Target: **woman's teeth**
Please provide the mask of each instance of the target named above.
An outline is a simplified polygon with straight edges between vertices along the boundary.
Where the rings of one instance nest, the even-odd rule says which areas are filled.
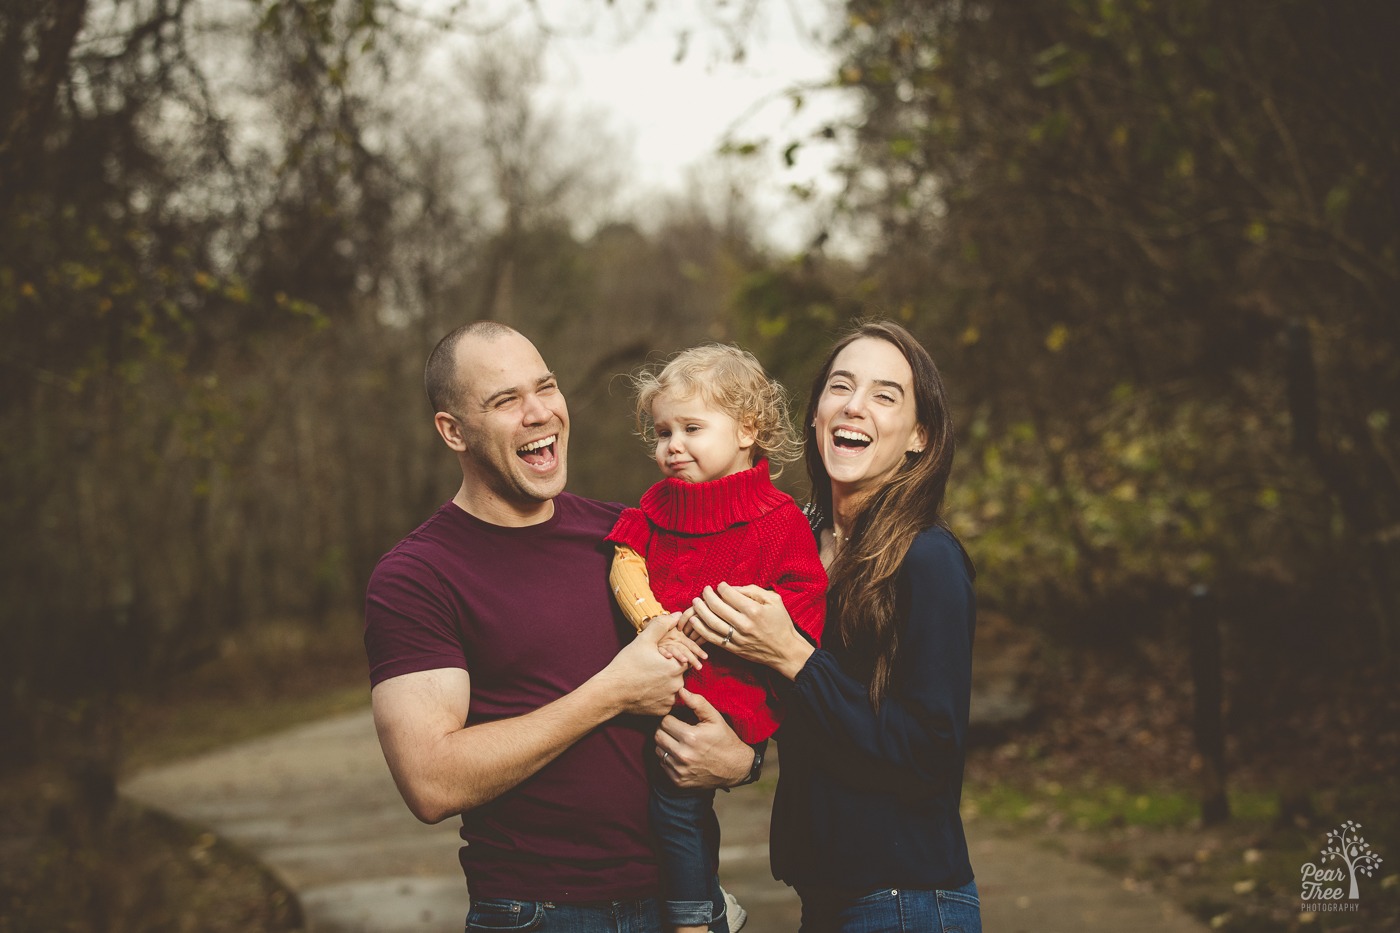
[[[838,446],[852,446],[865,447],[874,441],[870,436],[863,433],[847,429],[839,429],[834,432],[833,437]]]

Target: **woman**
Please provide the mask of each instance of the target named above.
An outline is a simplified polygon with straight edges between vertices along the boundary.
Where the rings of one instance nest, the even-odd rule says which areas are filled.
[[[836,344],[813,385],[808,410],[806,461],[813,488],[812,525],[831,580],[824,648],[817,649],[797,632],[778,598],[761,588],[721,585],[694,602],[697,635],[781,674],[786,717],[778,736],[783,759],[773,816],[771,860],[775,876],[794,886],[802,900],[802,931],[981,931],[979,904],[959,811],[968,715],[975,610],[971,563],[940,517],[954,450],[951,420],[941,378],[927,351],[898,324],[879,322],[863,324]]]

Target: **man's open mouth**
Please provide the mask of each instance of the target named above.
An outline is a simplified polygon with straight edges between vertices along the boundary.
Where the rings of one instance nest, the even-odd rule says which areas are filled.
[[[833,434],[833,444],[839,448],[853,450],[862,450],[868,447],[874,440],[862,432],[842,428],[837,430]]]
[[[545,466],[555,461],[555,446],[558,439],[558,435],[552,435],[523,445],[517,449],[517,455],[533,466]]]

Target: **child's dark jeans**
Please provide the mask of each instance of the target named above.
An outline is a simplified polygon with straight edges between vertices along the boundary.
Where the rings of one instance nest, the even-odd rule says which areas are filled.
[[[652,828],[656,836],[665,898],[663,919],[669,926],[706,926],[715,933],[730,933],[717,874],[719,838],[718,821],[713,809],[714,791],[679,788],[663,775],[658,775],[652,784],[650,807]]]

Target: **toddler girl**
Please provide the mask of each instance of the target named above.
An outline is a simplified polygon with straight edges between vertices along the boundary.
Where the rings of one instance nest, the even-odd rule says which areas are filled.
[[[751,354],[733,346],[707,345],[680,352],[658,373],[645,371],[636,377],[638,426],[665,478],[645,492],[637,509],[625,509],[608,538],[618,545],[611,578],[620,606],[639,630],[653,616],[687,609],[706,585],[752,583],[779,593],[796,626],[816,643],[824,622],[826,577],[809,523],[791,497],[772,486],[770,467],[799,457],[801,446],[788,421],[786,394]],[[713,791],[681,790],[662,772],[653,783],[651,806],[667,899],[666,921],[682,933],[704,933],[723,910],[714,884],[719,834],[713,811]],[[687,689],[705,697],[755,751],[755,780],[766,741],[776,729],[781,715],[764,669],[710,646],[708,661],[687,673]],[[676,714],[690,718],[690,709],[678,705]]]

